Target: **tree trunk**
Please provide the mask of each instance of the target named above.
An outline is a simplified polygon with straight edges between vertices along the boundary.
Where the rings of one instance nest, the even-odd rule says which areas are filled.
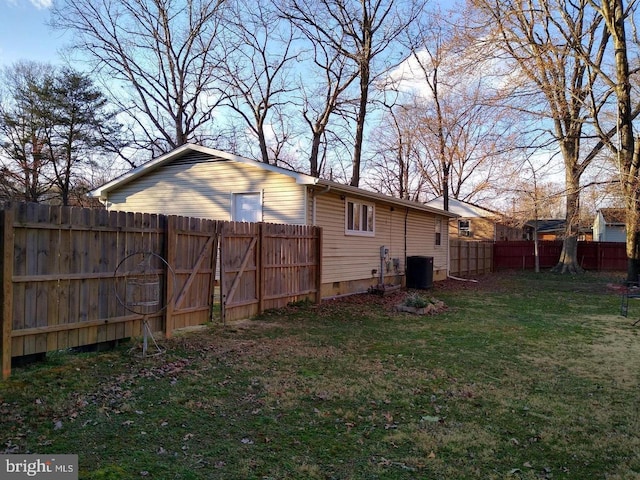
[[[270,163],[267,145],[265,136],[263,131],[261,128],[259,135],[258,134],[259,140],[259,144],[261,155],[261,161],[266,164]]]
[[[577,261],[577,244],[578,240],[576,235],[572,235],[564,238],[562,250],[558,264],[552,269],[553,272],[560,273],[569,273],[574,274],[583,272],[583,269],[579,265]]]
[[[638,242],[639,236],[637,232],[635,232],[630,235],[627,229],[627,254],[628,258],[627,273],[627,281],[632,282],[636,282],[640,281],[640,256],[639,254],[640,246]],[[629,253],[629,248],[630,244],[634,246],[633,251]],[[628,238],[631,236],[632,238]]]
[[[626,229],[626,251],[628,260],[627,273],[627,281],[632,282],[636,282],[640,280],[640,251],[639,218],[638,207],[640,204],[635,180],[625,184],[624,188],[626,203],[626,219],[625,223]]]
[[[318,160],[320,148],[321,138],[321,134],[315,130],[313,133],[311,153],[310,156],[310,175],[314,177],[319,177],[319,164]]]
[[[631,79],[628,56],[625,27],[625,9],[622,0],[608,0],[602,2],[601,13],[612,36],[614,49],[616,74],[617,118],[618,151],[616,152],[622,188],[625,200],[626,220],[626,251],[628,260],[627,281],[637,282],[640,271],[640,260],[638,208],[640,204],[640,191],[638,183],[638,172],[640,165],[640,149],[634,136],[633,125],[634,116],[632,112]]]
[[[539,250],[538,227],[538,219],[537,208],[536,210],[535,217],[534,240],[534,259],[535,273],[540,273],[540,263]]]
[[[366,119],[368,99],[368,93],[370,78],[369,67],[368,63],[360,65],[360,93],[359,110],[357,115],[357,119],[355,140],[351,181],[350,186],[359,187],[362,151],[364,135],[364,128]]]
[[[579,225],[579,177],[572,172],[567,172],[566,177],[567,192],[566,205],[566,225],[564,235],[563,245],[559,261],[552,271],[558,273],[569,273],[574,274],[579,273],[583,273],[583,268],[579,265],[577,257],[577,249]]]

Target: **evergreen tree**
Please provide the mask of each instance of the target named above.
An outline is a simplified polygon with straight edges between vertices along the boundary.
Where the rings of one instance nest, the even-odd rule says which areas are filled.
[[[34,202],[46,200],[51,189],[51,183],[46,174],[49,164],[49,159],[44,153],[47,140],[47,132],[50,128],[42,114],[46,107],[43,102],[48,95],[53,76],[53,68],[49,65],[39,64],[31,62],[20,62],[4,70],[1,76],[2,94],[0,104],[0,158],[2,162],[2,180],[0,184],[3,200],[13,199]]]
[[[4,96],[0,108],[0,132],[4,179],[0,186],[8,198],[35,202],[50,201],[57,198],[63,205],[69,205],[77,183],[85,187],[84,174],[102,155],[122,146],[119,137],[121,127],[104,96],[88,76],[68,68],[55,69],[51,66],[33,63],[20,63],[4,70],[5,87]]]
[[[48,145],[53,173],[53,182],[57,188],[63,205],[69,205],[70,196],[77,183],[82,183],[83,168],[91,165],[99,155],[110,151],[113,144],[113,139],[117,138],[121,127],[115,119],[115,113],[108,109],[108,101],[96,87],[88,76],[66,68],[60,71],[55,79],[51,97],[51,107],[49,112],[51,129]],[[43,116],[48,114],[43,111]]]

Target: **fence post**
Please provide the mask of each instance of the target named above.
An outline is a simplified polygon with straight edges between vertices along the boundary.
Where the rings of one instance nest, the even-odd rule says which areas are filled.
[[[165,329],[164,334],[166,338],[171,338],[174,327],[174,320],[173,315],[175,303],[175,279],[170,270],[176,271],[177,226],[177,218],[174,214],[167,217],[165,232],[166,258],[167,262],[165,276],[166,291],[164,298],[168,300],[164,314],[165,319],[164,323]]]
[[[260,314],[264,313],[264,300],[266,287],[263,280],[265,277],[265,250],[264,246],[265,232],[265,224],[261,221],[258,225],[258,239],[256,247],[257,249],[256,260],[257,264],[256,275],[256,292],[258,296],[258,313]]]
[[[2,249],[2,328],[0,333],[2,364],[2,379],[7,379],[11,373],[12,344],[13,304],[13,261],[14,239],[14,213],[13,206],[9,204],[8,208],[1,212],[1,217],[2,238],[3,242]]]
[[[218,289],[222,286],[217,282],[216,277],[218,270],[218,262],[221,261],[218,255],[219,251],[220,231],[220,221],[215,220],[211,220],[211,224],[213,227],[213,231],[214,239],[212,248],[211,265],[212,275],[211,273],[210,290],[211,294],[209,298],[210,306],[210,321],[213,321],[214,317],[215,293],[217,285]],[[222,317],[222,313],[220,310],[220,317]]]
[[[475,246],[476,260],[476,275],[480,275],[479,266],[480,251],[479,248],[479,242],[476,242]]]
[[[316,304],[321,304],[321,296],[322,274],[322,251],[323,245],[322,232],[322,228],[317,226],[312,227],[316,237],[316,280]]]

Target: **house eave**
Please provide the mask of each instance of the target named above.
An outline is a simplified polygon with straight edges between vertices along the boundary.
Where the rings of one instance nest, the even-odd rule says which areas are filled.
[[[317,179],[316,186],[349,196],[360,198],[374,200],[402,208],[408,208],[438,215],[450,218],[458,218],[460,215],[413,201],[401,199],[378,193],[368,191],[360,188],[321,179]]]

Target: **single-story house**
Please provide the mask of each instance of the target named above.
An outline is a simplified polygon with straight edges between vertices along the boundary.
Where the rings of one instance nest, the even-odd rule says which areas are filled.
[[[597,211],[593,225],[593,237],[594,241],[605,242],[626,242],[626,213],[624,209],[620,208],[602,208]]]
[[[523,229],[517,227],[515,223],[499,212],[467,202],[449,198],[449,212],[454,213],[459,217],[449,219],[449,232],[451,238],[458,238],[466,240],[483,241],[514,241],[523,239]],[[444,208],[444,197],[438,197],[425,204],[437,208]]]
[[[433,280],[441,280],[447,277],[449,256],[447,223],[455,214],[424,204],[400,199],[329,181],[198,145],[187,144],[142,165],[92,191],[91,195],[97,197],[110,210],[168,214],[221,220],[316,225],[323,228],[321,294],[322,298],[361,292],[380,283],[380,269],[383,264],[384,283],[398,284],[404,277],[406,258],[410,256],[433,257]]]
[[[525,229],[525,235],[526,239],[532,241],[534,238],[535,231],[537,231],[538,240],[547,241],[553,241],[560,240],[564,237],[566,226],[566,219],[538,219],[536,220],[530,220],[526,222]]]
[[[537,226],[538,240],[545,241],[560,241],[564,238],[566,229],[566,219],[540,219],[536,220],[530,220],[525,223],[525,240],[534,240],[534,233]],[[578,241],[591,241],[593,237],[591,227],[581,223],[578,227]]]

